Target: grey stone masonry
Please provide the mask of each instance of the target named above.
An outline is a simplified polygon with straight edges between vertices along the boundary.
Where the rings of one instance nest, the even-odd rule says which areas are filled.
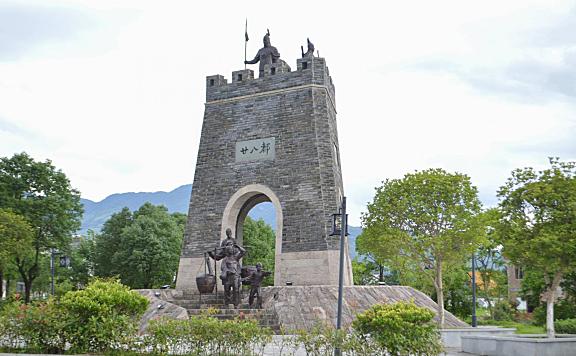
[[[280,270],[281,254],[317,251],[333,251],[338,249],[338,237],[330,237],[331,217],[338,209],[343,192],[336,119],[335,90],[324,58],[309,57],[297,60],[297,70],[293,71],[283,60],[266,66],[263,78],[254,78],[254,72],[250,69],[234,71],[230,83],[221,75],[208,76],[206,80],[206,104],[187,223],[182,250],[182,259],[197,259],[206,251],[216,246],[226,228],[230,227],[235,236],[241,236],[241,228],[245,214],[256,200],[278,201],[276,215],[282,217],[278,226],[276,248],[276,271]],[[229,210],[234,196],[255,185],[266,187],[271,193],[255,191],[253,196],[237,210]],[[182,260],[178,277],[197,271],[183,271]],[[266,155],[269,151],[274,153],[266,159],[258,159],[258,155]],[[238,154],[246,154],[248,159],[238,161]],[[233,217],[226,217],[225,211],[232,211]],[[274,145],[274,150],[265,150],[267,145]],[[323,266],[334,265],[330,262],[322,262]],[[188,267],[198,262],[188,261]],[[299,283],[306,284],[305,276]],[[332,270],[326,273],[338,273]]]

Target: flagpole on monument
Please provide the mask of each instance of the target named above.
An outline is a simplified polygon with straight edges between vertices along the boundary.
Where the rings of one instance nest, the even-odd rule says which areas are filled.
[[[248,34],[247,31],[247,19],[246,17],[245,30],[245,58],[244,63],[245,61],[245,69],[246,71],[247,51],[247,43],[249,40]]]

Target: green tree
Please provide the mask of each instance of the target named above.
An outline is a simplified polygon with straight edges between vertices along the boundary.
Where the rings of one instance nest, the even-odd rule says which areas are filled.
[[[32,242],[34,234],[33,230],[29,223],[21,216],[10,211],[0,209],[0,298],[3,294],[3,281],[18,257],[22,258],[31,254],[33,250]]]
[[[401,179],[386,180],[381,187],[377,187],[374,201],[368,205],[368,212],[362,215],[362,220],[365,237],[365,247],[382,261],[387,260],[396,265],[401,274],[405,267],[419,268],[419,275],[428,279],[433,285],[437,296],[439,320],[440,326],[444,325],[444,297],[443,272],[452,266],[462,265],[463,261],[468,260],[478,245],[481,238],[476,217],[481,208],[477,190],[471,183],[468,176],[457,173],[452,174],[440,169],[431,169],[423,171],[407,174]]]
[[[547,304],[546,328],[548,337],[554,337],[554,304],[558,297],[557,290],[564,276],[568,273],[576,271],[576,162],[561,162],[556,158],[550,158],[550,168],[538,171],[530,167],[514,170],[504,186],[498,192],[502,214],[501,222],[503,227],[501,239],[505,256],[518,266],[525,266],[542,271],[545,284],[543,296]]]
[[[374,275],[376,271],[375,270],[372,261],[363,260],[359,260],[356,256],[352,261],[353,281],[355,285],[374,285],[378,283],[378,278]]]
[[[45,162],[37,162],[25,153],[16,154],[11,158],[0,158],[0,206],[11,210],[25,218],[34,230],[34,237],[33,241],[34,251],[31,255],[21,256],[16,256],[16,262],[19,273],[25,285],[25,301],[29,302],[33,283],[40,273],[40,256],[53,248],[65,249],[69,244],[71,236],[80,226],[82,211],[79,192],[71,188],[70,182],[63,172],[55,168],[49,160]]]
[[[373,259],[371,255],[363,255],[361,260],[357,255],[352,261],[353,277],[355,285],[376,285],[381,283],[391,285],[395,285],[399,284],[398,275],[397,271],[391,270],[384,265],[379,263]]]
[[[443,278],[445,301],[445,309],[462,319],[469,317],[472,313],[472,298],[470,266],[470,263],[465,263],[458,265],[454,265],[444,272]],[[433,293],[432,297],[437,300],[437,295]]]
[[[74,238],[69,250],[64,253],[70,258],[70,265],[66,267],[59,266],[59,259],[61,255],[56,257],[55,271],[56,277],[56,294],[61,295],[70,290],[83,289],[90,281],[94,275],[94,245],[95,233],[90,229],[86,236],[78,236]]]
[[[273,278],[275,263],[275,233],[271,226],[267,224],[264,220],[260,219],[256,221],[248,216],[247,216],[244,222],[243,231],[243,243],[246,248],[247,252],[242,262],[244,266],[252,266],[259,262],[262,263],[263,267],[266,271],[271,271],[272,275],[265,278],[262,285],[264,286],[273,285],[274,280]]]
[[[97,275],[105,277],[118,275],[123,283],[133,288],[155,288],[172,282],[178,266],[183,232],[180,216],[171,215],[164,206],[156,206],[146,203],[132,214],[127,208],[114,215],[105,223],[102,234],[96,236],[95,251],[95,270]]]
[[[486,302],[491,318],[494,319],[494,300],[501,300],[507,292],[507,278],[504,269],[504,260],[502,256],[499,235],[499,225],[500,213],[498,209],[493,208],[482,212],[479,216],[481,225],[484,229],[486,239],[484,244],[478,248],[475,255],[476,261],[477,276],[481,277],[477,280],[477,284],[480,294]]]
[[[132,212],[125,206],[121,211],[113,214],[104,224],[100,233],[94,236],[94,269],[95,275],[102,277],[108,277],[119,276],[121,272],[120,265],[113,263],[112,258],[114,253],[120,250],[121,241],[121,237],[123,230],[132,224],[133,220]]]

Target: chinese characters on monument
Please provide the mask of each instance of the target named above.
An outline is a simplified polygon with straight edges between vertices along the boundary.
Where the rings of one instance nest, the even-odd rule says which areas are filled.
[[[273,160],[275,157],[275,137],[266,138],[246,141],[236,142],[235,161],[238,162],[243,162],[265,160]]]

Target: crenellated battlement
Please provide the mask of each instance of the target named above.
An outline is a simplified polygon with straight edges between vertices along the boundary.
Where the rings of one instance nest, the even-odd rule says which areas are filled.
[[[255,78],[253,69],[247,69],[232,72],[232,80],[230,83],[223,75],[214,75],[206,77],[206,101],[207,103],[251,95],[261,94],[267,92],[293,88],[309,85],[322,86],[326,88],[333,102],[335,99],[335,91],[325,59],[320,57],[306,57],[297,59],[296,71],[292,71],[289,65],[285,62],[281,60],[279,62],[265,65],[263,77]]]

